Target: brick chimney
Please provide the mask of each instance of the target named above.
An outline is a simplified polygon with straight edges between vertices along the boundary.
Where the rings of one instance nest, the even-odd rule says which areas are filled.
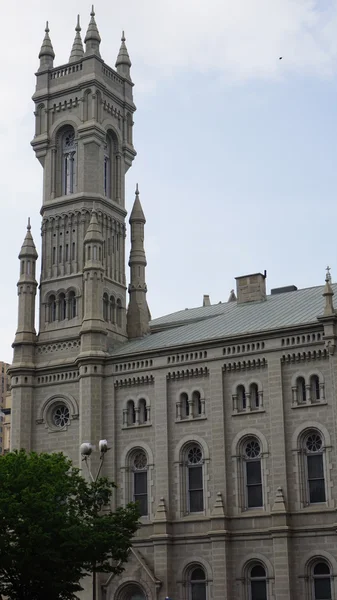
[[[244,276],[236,277],[237,291],[237,303],[240,304],[251,302],[255,302],[262,301],[266,300],[266,279],[267,273],[265,270],[264,273],[257,273]]]

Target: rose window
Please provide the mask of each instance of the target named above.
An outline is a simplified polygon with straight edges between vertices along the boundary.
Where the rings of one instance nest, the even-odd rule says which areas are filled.
[[[259,456],[261,451],[259,442],[258,441],[253,439],[253,440],[248,441],[245,447],[245,453],[247,457],[252,459],[255,458]]]
[[[66,405],[62,404],[55,406],[52,417],[54,425],[59,428],[62,428],[70,424],[70,414],[69,409]]]
[[[322,441],[321,437],[317,434],[313,433],[314,434],[309,435],[306,441],[306,446],[308,451],[311,452],[317,452],[321,450],[322,448]]]
[[[202,452],[199,446],[192,446],[188,451],[187,457],[189,465],[193,465],[201,463],[202,459]]]
[[[144,452],[138,452],[134,457],[133,463],[136,470],[141,470],[146,468],[147,464],[147,460],[146,456]]]

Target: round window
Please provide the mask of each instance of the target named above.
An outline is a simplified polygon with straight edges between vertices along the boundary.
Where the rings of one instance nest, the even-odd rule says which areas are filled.
[[[52,424],[58,428],[63,428],[68,425],[69,425],[70,421],[70,415],[69,408],[64,404],[59,403],[55,406],[52,411]]]

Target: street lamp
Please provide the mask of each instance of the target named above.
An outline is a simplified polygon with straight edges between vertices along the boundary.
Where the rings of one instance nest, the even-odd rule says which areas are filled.
[[[104,439],[99,441],[98,446],[100,457],[99,456],[100,463],[99,467],[97,471],[96,476],[94,476],[91,469],[89,460],[91,455],[95,448],[90,442],[85,442],[81,444],[80,449],[82,460],[86,464],[90,478],[93,483],[97,482],[104,462],[105,455],[109,449],[108,443],[106,439]],[[95,564],[93,565],[92,584],[92,600],[96,600],[96,577]]]

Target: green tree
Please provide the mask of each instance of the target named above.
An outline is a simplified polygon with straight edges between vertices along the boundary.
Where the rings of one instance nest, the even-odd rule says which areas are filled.
[[[0,593],[12,600],[68,600],[77,598],[75,593],[81,590],[80,580],[94,571],[121,573],[127,559],[133,536],[137,530],[139,513],[135,504],[130,504],[125,508],[120,507],[113,513],[109,508],[111,495],[115,484],[102,477],[96,482],[88,482],[63,454],[28,453],[21,449],[0,457]]]

